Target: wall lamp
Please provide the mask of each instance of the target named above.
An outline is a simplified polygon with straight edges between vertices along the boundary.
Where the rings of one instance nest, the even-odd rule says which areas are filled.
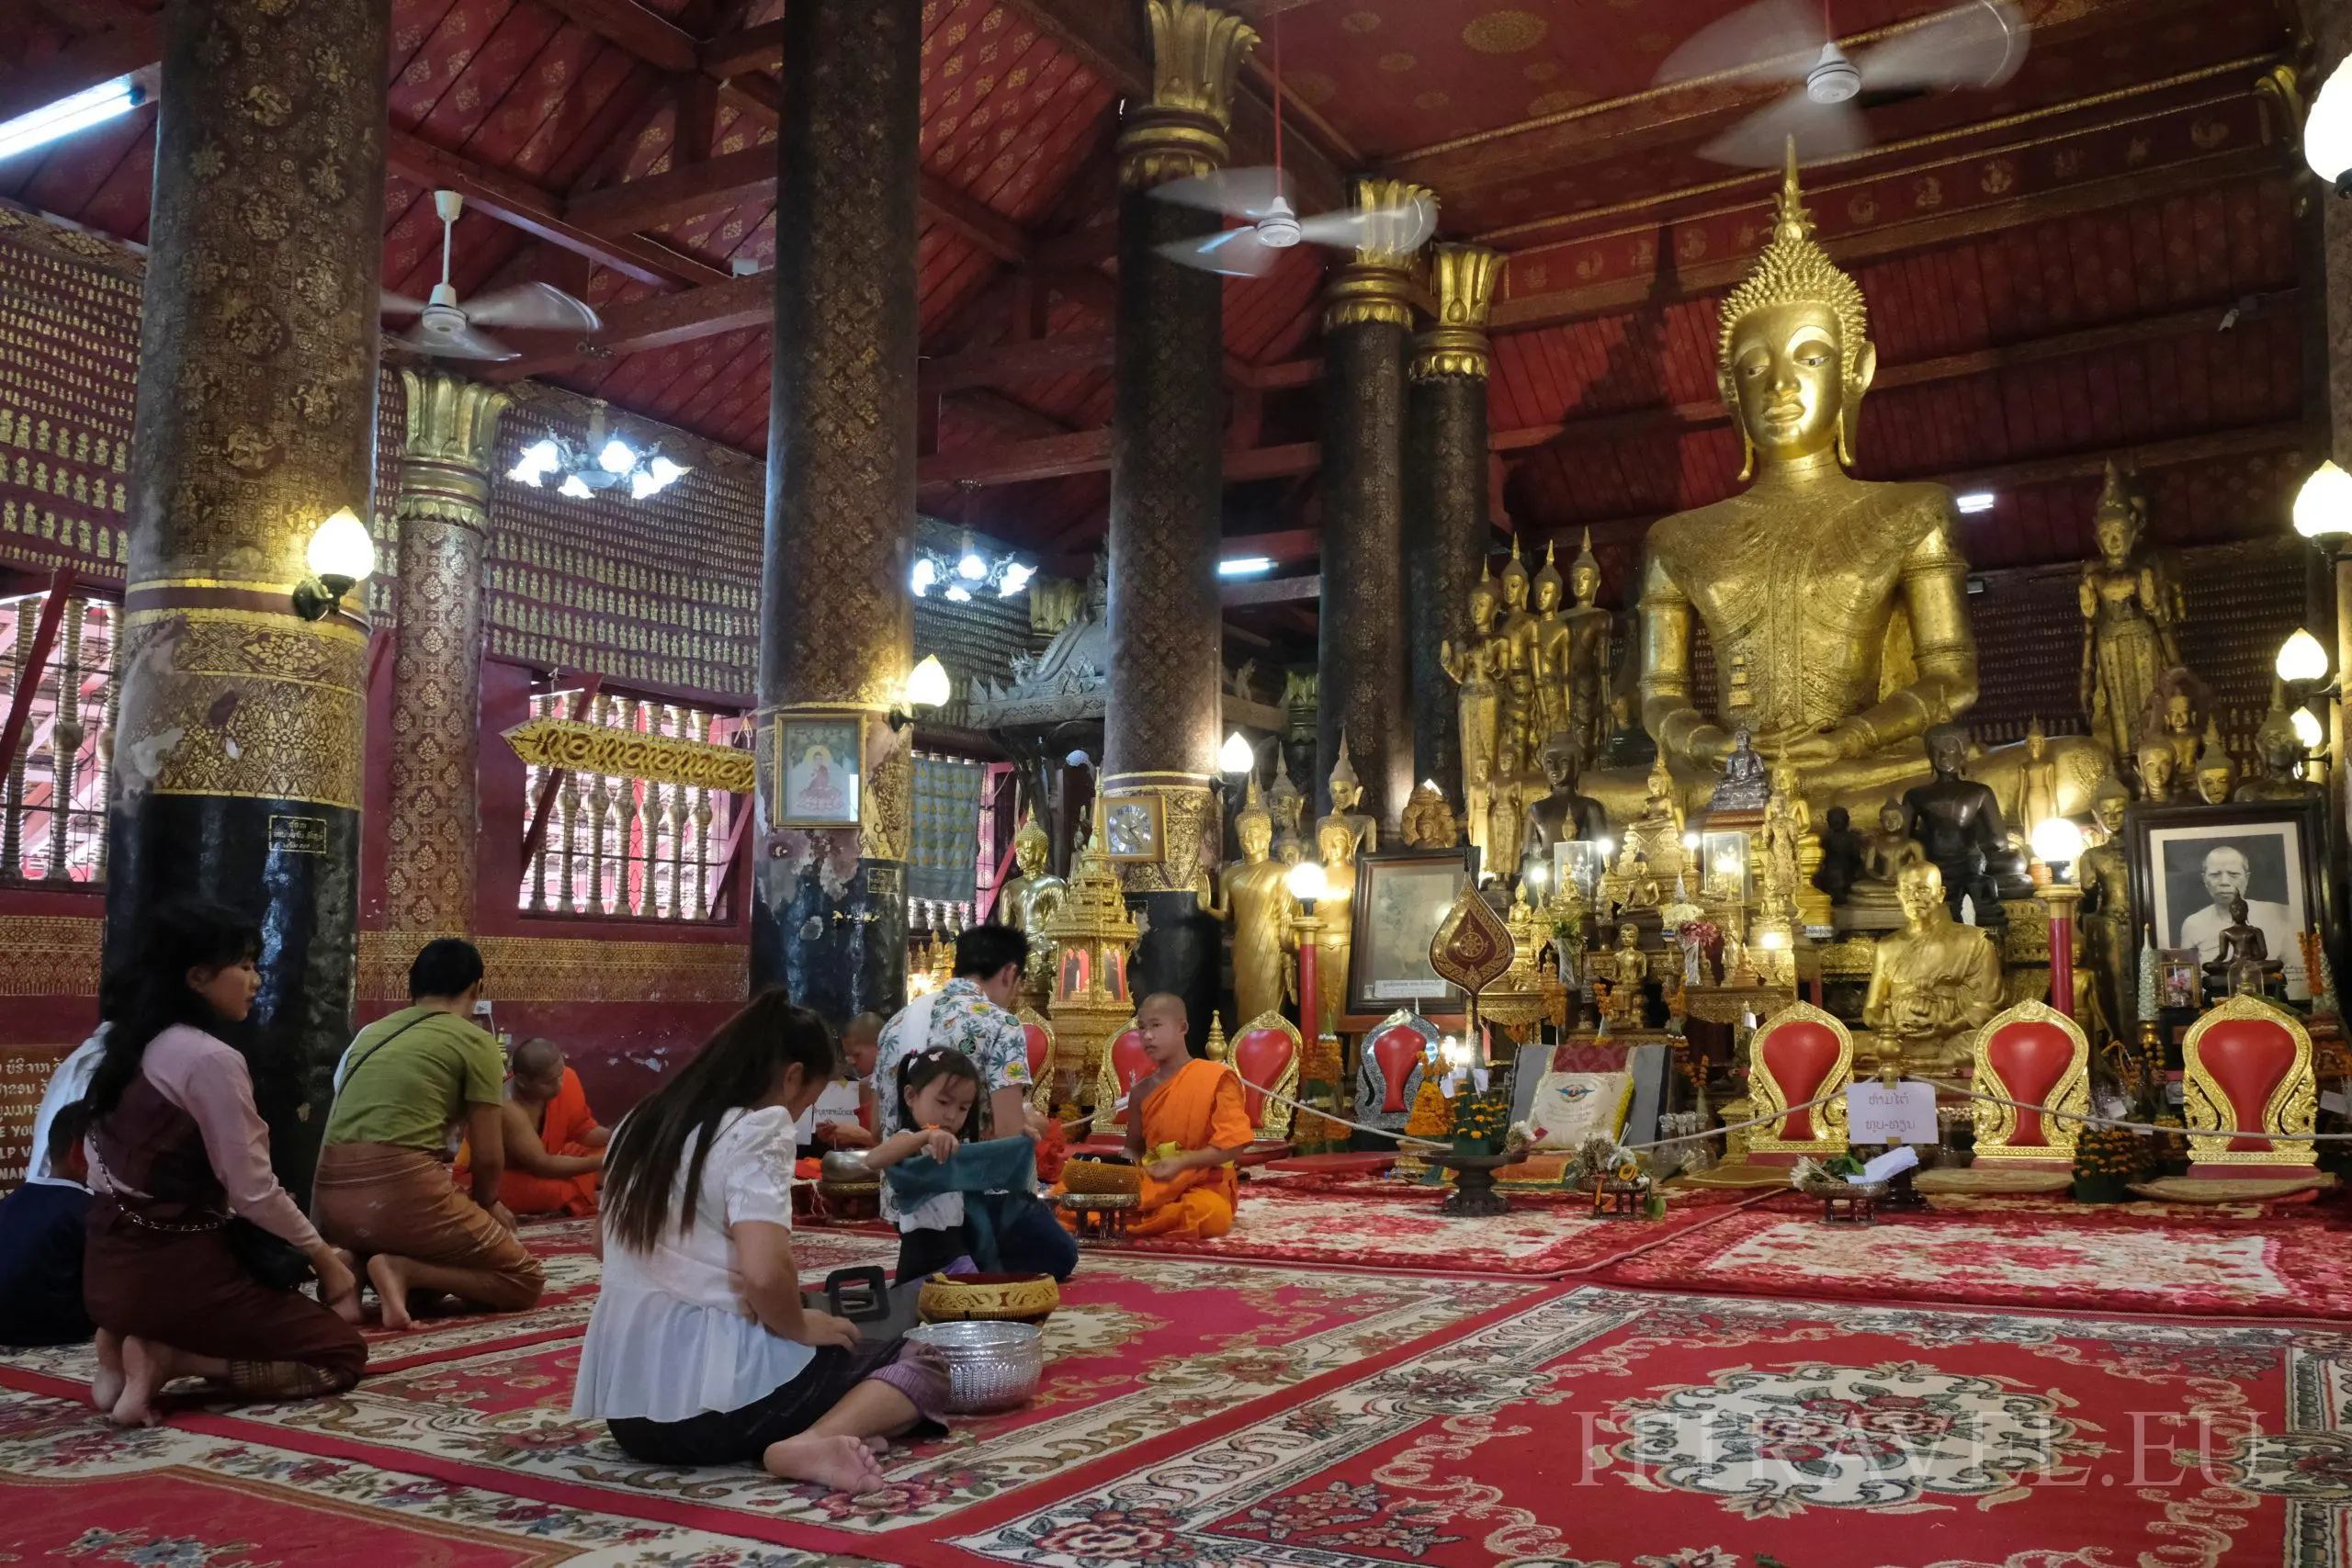
[[[349,507],[337,510],[316,526],[307,547],[307,560],[312,575],[296,585],[292,596],[296,613],[306,621],[317,621],[341,610],[343,597],[372,575],[377,564],[374,544],[364,524]]]
[[[888,723],[893,730],[902,730],[916,721],[915,709],[936,708],[945,704],[952,694],[949,678],[938,657],[934,654],[925,656],[910,673],[905,683],[901,703],[888,714]]]

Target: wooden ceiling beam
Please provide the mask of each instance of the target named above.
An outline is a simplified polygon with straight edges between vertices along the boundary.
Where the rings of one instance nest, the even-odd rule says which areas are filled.
[[[2246,305],[2243,301],[2158,314],[1881,368],[1872,385],[1873,391],[1934,383],[2079,356],[2137,344],[2162,342],[2215,332]],[[1521,452],[1562,442],[1583,446],[1661,431],[1702,428],[1729,423],[1729,412],[1718,399],[1665,407],[1654,407],[1569,420],[1548,425],[1498,431],[1489,437],[1489,449],[1501,453]],[[2243,311],[2248,319],[2295,310],[2302,296],[2296,288],[2251,297],[2253,308]]]
[[[434,146],[413,133],[392,129],[387,136],[388,163],[392,171],[426,187],[456,189],[476,209],[558,246],[590,258],[628,276],[661,287],[717,284],[729,280],[729,273],[655,242],[632,234],[612,235],[596,232],[573,220],[562,198],[514,175]]]
[[[2072,219],[2279,172],[2285,158],[2278,148],[2246,147],[1973,209],[1911,219],[1822,242],[1834,258],[1846,266],[1888,259],[2048,220]],[[1662,255],[1661,273],[1587,287],[1520,296],[1497,302],[1491,313],[1491,328],[1498,335],[1702,298],[1732,287],[1753,265],[1754,257],[1742,254],[1686,266]]]
[[[776,184],[778,149],[769,141],[693,163],[677,163],[668,171],[581,194],[570,203],[570,220],[588,231],[604,235],[623,235],[681,222],[699,215],[758,201],[774,201]]]
[[[720,35],[699,45],[698,66],[705,74],[722,80],[753,72],[773,71],[781,67],[785,24],[780,18]]]
[[[1219,586],[1220,604],[1226,609],[1319,600],[1321,589],[1321,574],[1317,572],[1298,577],[1221,582]]]
[[[919,465],[919,487],[933,491],[967,483],[988,486],[1021,483],[1109,470],[1112,460],[1111,431],[1107,427],[977,450],[965,450],[921,458]],[[1225,451],[1223,474],[1228,483],[1306,472],[1319,466],[1319,446],[1315,442]]]
[[[657,69],[674,73],[698,70],[700,44],[690,33],[633,0],[544,0],[557,14],[641,59]]]

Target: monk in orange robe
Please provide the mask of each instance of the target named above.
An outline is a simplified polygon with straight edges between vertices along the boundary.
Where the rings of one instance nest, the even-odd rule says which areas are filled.
[[[1131,1092],[1126,1153],[1145,1165],[1140,1201],[1126,1234],[1209,1239],[1227,1234],[1233,1224],[1238,1195],[1234,1160],[1253,1140],[1240,1078],[1228,1066],[1192,1057],[1186,1045],[1187,1011],[1182,998],[1160,992],[1146,998],[1137,1010],[1137,1030],[1155,1071],[1136,1083]]]
[[[597,1188],[609,1132],[598,1124],[589,1107],[582,1081],[552,1041],[533,1038],[515,1049],[506,1099],[503,1103],[505,1165],[499,1189],[499,1200],[514,1213],[588,1215],[598,1211]],[[468,1177],[468,1151],[460,1149],[455,1177],[461,1189]]]

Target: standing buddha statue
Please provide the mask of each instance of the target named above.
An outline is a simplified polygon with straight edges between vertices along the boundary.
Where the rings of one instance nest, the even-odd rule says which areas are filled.
[[[1568,582],[1573,603],[1562,613],[1561,653],[1555,676],[1561,686],[1567,726],[1582,744],[1585,758],[1600,759],[1612,738],[1613,727],[1608,691],[1612,662],[1612,616],[1596,604],[1602,580],[1588,527],[1583,534],[1579,553],[1569,569]]]
[[[1544,562],[1532,580],[1534,611],[1525,628],[1527,642],[1522,654],[1533,678],[1536,701],[1530,738],[1547,737],[1568,728],[1568,626],[1560,609],[1565,585],[1555,562],[1553,547],[1547,543]]]
[[[1441,643],[1441,665],[1457,684],[1457,709],[1465,812],[1472,843],[1484,852],[1488,837],[1487,819],[1495,764],[1499,699],[1495,625],[1498,599],[1493,580],[1482,563],[1481,579],[1468,601],[1473,637],[1457,650],[1450,641]]]
[[[1640,683],[1644,721],[1688,789],[1718,773],[1743,722],[1766,755],[1795,764],[1823,803],[1870,804],[1922,775],[1917,742],[1930,727],[1961,715],[1977,699],[1977,672],[1955,498],[1942,484],[1862,481],[1849,476],[1861,402],[1878,368],[1861,291],[1813,239],[1791,148],[1770,243],[1721,307],[1719,388],[1746,449],[1747,491],[1654,525],[1640,596]],[[1704,626],[1729,718],[1697,706],[1691,666],[1695,624]],[[1978,775],[2006,789],[2015,761],[1996,755],[1983,761]],[[1615,812],[1611,784],[1630,794],[1639,782],[1593,779],[1587,786]],[[2052,748],[2064,758],[2089,743],[2064,737]]]
[[[1498,689],[1496,751],[1492,775],[1498,785],[1521,778],[1532,768],[1540,709],[1532,659],[1535,640],[1534,616],[1527,608],[1531,584],[1514,536],[1510,559],[1501,576],[1502,610],[1492,645],[1494,656],[1491,671]]]
[[[2074,870],[2084,893],[2077,918],[2086,965],[2102,1015],[2111,1030],[2124,1032],[2132,1015],[2132,953],[2129,939],[2132,921],[2128,857],[2120,835],[2131,795],[2120,780],[2109,774],[2094,792],[2091,815],[2106,840],[2084,850]]]
[[[1328,816],[1317,825],[1317,844],[1327,876],[1326,893],[1317,901],[1314,912],[1321,926],[1316,939],[1317,1032],[1333,1032],[1345,1010],[1349,956],[1351,940],[1356,839],[1345,821]],[[1286,946],[1295,952],[1299,933],[1294,923],[1286,932]]]
[[[1279,1010],[1286,990],[1287,943],[1290,923],[1298,911],[1287,886],[1288,867],[1272,857],[1273,819],[1262,798],[1254,772],[1249,777],[1244,806],[1235,818],[1235,831],[1243,857],[1227,867],[1224,875],[1225,916],[1232,927],[1235,998],[1241,1027],[1244,1031],[1263,1014]]]
[[[2079,595],[2085,631],[2079,694],[2093,736],[2109,744],[2119,759],[2134,753],[2134,731],[2163,671],[2180,664],[2176,626],[2182,619],[2183,597],[2154,558],[2141,553],[2145,516],[2125,477],[2110,460],[2093,520],[2101,559],[2085,565]]]
[[[1305,795],[1291,779],[1283,748],[1275,748],[1275,777],[1266,797],[1272,822],[1273,858],[1286,866],[1298,863],[1305,852],[1304,827]]]
[[[1378,825],[1372,817],[1358,810],[1362,794],[1361,783],[1353,768],[1344,730],[1339,736],[1338,760],[1328,784],[1332,810],[1317,822],[1317,845],[1325,841],[1325,829],[1337,823],[1350,832],[1354,846],[1350,852],[1351,862],[1358,852],[1368,852],[1378,849]],[[1323,857],[1329,864],[1328,850]]]

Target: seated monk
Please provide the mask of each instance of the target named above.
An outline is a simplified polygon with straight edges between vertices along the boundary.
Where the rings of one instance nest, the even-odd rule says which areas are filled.
[[[1143,999],[1136,1018],[1144,1050],[1156,1070],[1136,1083],[1130,1093],[1126,1152],[1131,1159],[1145,1163],[1139,1206],[1126,1234],[1211,1239],[1231,1229],[1238,1199],[1234,1160],[1253,1141],[1241,1080],[1228,1066],[1192,1057],[1187,1047],[1188,1012],[1182,998],[1170,993],[1156,993]]]
[[[859,1102],[858,1122],[821,1121],[815,1128],[815,1141],[821,1145],[842,1150],[870,1148],[876,1145],[876,1116],[873,1078],[880,1035],[886,1021],[878,1013],[868,1011],[857,1015],[842,1027],[839,1039],[841,1054],[847,1075],[857,1086]]]
[[[505,1168],[498,1187],[499,1201],[516,1214],[562,1213],[580,1216],[595,1213],[604,1151],[611,1134],[594,1121],[578,1074],[568,1066],[560,1050],[552,1041],[535,1037],[515,1049],[502,1111],[505,1127]],[[453,1179],[461,1186],[470,1181],[469,1148],[460,1148]]]

